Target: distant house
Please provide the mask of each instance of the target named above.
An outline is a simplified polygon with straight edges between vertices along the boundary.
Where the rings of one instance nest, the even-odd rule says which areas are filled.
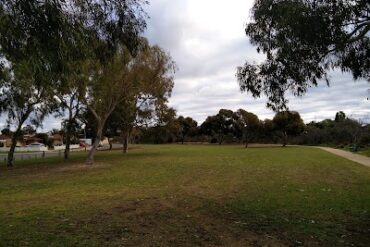
[[[100,142],[100,145],[109,145],[109,138],[104,136]]]
[[[7,147],[11,145],[11,137],[6,135],[0,135],[0,147]]]
[[[51,140],[52,146],[59,146],[63,145],[63,135],[57,133],[55,134],[54,134],[48,138]]]
[[[0,135],[0,147],[10,147],[12,143],[12,137],[8,135]],[[17,141],[17,142],[16,146],[19,147],[24,146],[23,142],[21,141]]]
[[[34,136],[36,135],[24,135],[23,138],[22,146],[26,146],[33,143],[40,143],[44,141],[40,138]]]
[[[24,135],[22,140],[18,140],[16,144],[16,147],[22,147],[35,143],[43,143],[44,140],[35,136],[34,134],[28,134]],[[12,143],[12,136],[6,135],[0,135],[0,146],[5,147],[10,147]]]

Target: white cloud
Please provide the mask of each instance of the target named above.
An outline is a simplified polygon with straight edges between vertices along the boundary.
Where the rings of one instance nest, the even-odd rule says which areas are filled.
[[[236,109],[243,108],[256,113],[261,118],[270,118],[275,114],[265,107],[266,99],[254,99],[249,95],[240,93],[235,77],[236,67],[242,65],[245,60],[252,61],[260,61],[264,58],[256,52],[254,48],[250,43],[244,32],[245,24],[249,18],[253,0],[216,0],[152,0],[147,10],[151,18],[148,23],[147,36],[152,43],[158,44],[171,53],[180,70],[176,76],[174,92],[169,104],[178,110],[178,114],[191,116],[201,123],[209,115],[214,114],[221,108]],[[320,120],[324,118],[332,118],[338,110],[343,110],[348,115],[355,117],[363,117],[369,114],[369,106],[370,102],[366,101],[368,84],[364,81],[354,82],[349,74],[342,74],[338,72],[332,72],[331,88],[326,87],[325,83],[321,83],[318,88],[313,88],[302,98],[290,97],[290,109],[299,111],[306,122],[313,120]]]
[[[148,28],[145,34],[152,44],[158,44],[170,53],[180,69],[176,75],[174,91],[170,103],[181,115],[190,116],[201,122],[209,115],[217,113],[219,109],[224,108],[235,110],[242,108],[255,113],[262,119],[273,117],[274,113],[265,107],[266,99],[254,99],[249,95],[240,93],[235,76],[236,67],[241,65],[246,61],[261,61],[263,58],[250,43],[244,32],[245,23],[248,21],[254,0],[151,0],[151,4],[145,8],[150,17],[148,21]],[[310,89],[308,93],[302,98],[290,97],[290,108],[300,112],[305,121],[318,120],[326,118],[333,118],[336,112],[342,110],[348,115],[356,118],[370,116],[369,106],[370,101],[366,101],[368,85],[365,81],[354,82],[349,74],[342,74],[338,72],[332,72],[332,85],[329,89],[323,82],[319,87]],[[60,128],[60,121],[50,117],[44,122],[44,129]]]

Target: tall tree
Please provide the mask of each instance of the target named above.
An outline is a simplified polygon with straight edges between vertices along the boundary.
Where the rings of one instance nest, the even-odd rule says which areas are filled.
[[[222,144],[224,140],[226,135],[234,133],[233,132],[234,124],[233,111],[225,109],[221,109],[217,115],[207,117],[207,119],[202,123],[201,128],[202,132],[208,135],[215,135],[220,146]]]
[[[180,128],[181,141],[183,145],[184,143],[184,141],[187,136],[193,132],[194,133],[197,126],[198,125],[196,121],[190,117],[186,117],[180,116],[177,120],[179,124]]]
[[[20,0],[16,1],[4,0],[0,2],[0,85],[1,91],[0,102],[1,112],[8,114],[8,121],[15,127],[15,131],[13,135],[11,148],[8,154],[8,167],[13,166],[13,154],[15,149],[16,141],[20,138],[22,126],[26,121],[40,124],[44,116],[50,112],[53,100],[52,93],[52,84],[64,68],[64,62],[68,56],[65,51],[70,51],[73,43],[72,32],[72,25],[69,21],[68,14],[64,11],[63,6],[56,1],[32,1]]]
[[[287,146],[288,141],[289,136],[295,136],[303,132],[305,128],[305,125],[298,112],[290,111],[282,111],[284,112],[279,112],[274,116],[273,121],[274,127],[276,130],[281,132],[283,141],[283,147]]]
[[[135,55],[139,47],[141,40],[139,36],[146,26],[145,19],[146,15],[142,9],[142,5],[147,1],[135,0],[99,0],[97,1],[76,1],[77,12],[74,14],[79,18],[76,18],[83,28],[82,31],[89,42],[88,46],[92,50],[91,57],[87,62],[89,63],[88,76],[83,85],[80,95],[82,101],[95,118],[96,122],[96,137],[92,147],[88,155],[86,163],[91,165],[94,161],[94,156],[103,133],[103,129],[107,119],[119,103],[124,100],[125,94],[130,76],[128,72],[131,68],[132,55]]]
[[[92,165],[94,161],[94,157],[102,137],[103,133],[103,129],[109,116],[120,102],[124,101],[124,97],[126,89],[125,87],[128,81],[129,61],[129,54],[123,49],[121,49],[110,62],[104,65],[97,65],[91,74],[90,79],[85,81],[85,93],[81,95],[81,100],[94,117],[95,119],[96,137],[87,157],[86,163]]]
[[[76,130],[79,124],[78,118],[81,113],[81,104],[77,88],[67,87],[66,91],[61,90],[56,92],[56,95],[58,99],[59,108],[57,116],[64,116],[63,124],[63,128],[65,131],[65,142],[64,159],[67,160],[69,159],[71,139],[73,134]]]
[[[74,0],[70,1],[58,0],[53,1],[4,0],[0,2],[0,33],[1,79],[8,81],[2,85],[7,91],[9,84],[9,78],[15,77],[19,82],[20,72],[14,73],[15,68],[30,66],[28,73],[35,83],[28,85],[32,93],[37,95],[26,95],[32,101],[28,104],[23,104],[28,107],[22,112],[19,123],[23,123],[32,110],[33,105],[39,107],[39,101],[43,101],[50,87],[63,83],[67,79],[62,76],[68,74],[70,61],[86,60],[91,64],[108,64],[108,67],[113,64],[118,51],[124,46],[131,54],[136,52],[140,39],[139,35],[144,29],[146,16],[141,7],[147,1],[135,0],[90,0],[84,1]],[[92,92],[92,88],[97,88],[96,81],[102,82],[98,75],[93,73],[88,75],[89,80],[82,85],[90,84],[88,88],[84,88],[79,95],[81,99],[86,96],[86,91]],[[13,102],[10,97],[4,102]],[[96,79],[93,83],[89,83],[91,79]],[[18,96],[17,101],[22,102]],[[89,68],[97,68],[95,65]],[[9,74],[5,72],[11,70]],[[104,71],[100,68],[99,72]]]
[[[240,109],[235,113],[236,121],[236,128],[238,132],[237,136],[241,137],[245,144],[246,149],[251,141],[258,136],[261,126],[261,124],[258,118],[258,116],[250,112],[248,112],[242,109]]]
[[[324,79],[329,84],[328,70],[338,68],[345,72],[351,72],[354,79],[363,78],[370,81],[370,2],[366,0],[329,0],[325,1],[309,0],[256,0],[252,12],[251,22],[246,27],[246,34],[250,37],[251,43],[257,46],[257,51],[266,54],[266,60],[260,64],[253,64],[249,61],[237,69],[237,77],[241,91],[251,93],[253,97],[259,97],[264,93],[268,98],[267,106],[277,111],[287,108],[288,101],[285,96],[286,92],[290,91],[297,96],[303,95],[312,86],[317,86],[319,80]]]
[[[22,135],[22,127],[27,122],[31,123],[37,126],[41,124],[44,117],[48,114],[52,112],[54,105],[54,98],[49,84],[44,81],[45,77],[44,73],[40,71],[37,72],[37,65],[31,63],[31,61],[18,61],[15,63],[11,64],[9,70],[11,74],[4,78],[0,82],[0,86],[2,93],[0,96],[0,106],[3,112],[7,113],[8,119],[7,117],[8,124],[15,127],[15,130],[12,137],[12,143],[8,155],[7,166],[12,168],[13,164],[15,147],[17,142]]]
[[[141,48],[131,62],[131,66],[129,71],[130,79],[126,81],[124,100],[121,101],[113,112],[109,125],[113,128],[118,123],[124,142],[123,151],[127,153],[128,141],[132,129],[136,126],[147,124],[155,125],[159,120],[159,114],[162,109],[167,109],[167,103],[172,91],[174,85],[173,76],[176,70],[176,65],[169,54],[164,51],[158,46],[150,46],[146,40],[142,38],[142,43]]]

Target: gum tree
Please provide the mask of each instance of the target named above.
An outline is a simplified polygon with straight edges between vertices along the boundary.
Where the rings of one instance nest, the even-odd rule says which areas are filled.
[[[265,59],[260,65],[248,61],[237,69],[237,78],[242,92],[248,92],[254,97],[259,97],[264,93],[268,99],[267,106],[276,111],[286,109],[288,101],[285,97],[287,90],[297,96],[303,95],[311,86],[317,86],[319,80],[324,80],[329,84],[328,72],[335,68],[352,73],[354,79],[362,79],[370,80],[370,1],[364,0],[256,0],[252,9],[251,20],[247,25],[245,30],[250,39],[251,43],[257,47],[257,51],[265,54]]]

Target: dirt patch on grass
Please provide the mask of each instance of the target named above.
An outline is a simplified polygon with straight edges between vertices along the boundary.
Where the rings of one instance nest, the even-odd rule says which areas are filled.
[[[241,227],[234,220],[223,215],[214,215],[198,208],[200,202],[188,201],[176,201],[169,199],[149,198],[123,202],[113,207],[100,212],[87,222],[81,222],[80,225],[88,225],[95,228],[99,240],[103,245],[118,246],[275,246],[290,246],[289,243],[278,239],[272,236],[264,234],[257,234],[246,230]]]
[[[74,163],[63,163],[56,165],[52,166],[48,166],[44,165],[40,166],[24,167],[20,168],[4,169],[0,177],[4,176],[5,177],[18,177],[20,176],[27,177],[27,179],[33,179],[36,177],[44,177],[48,176],[52,174],[54,175],[60,173],[71,173],[81,171],[88,171],[98,169],[107,168],[113,165],[109,163],[97,162],[92,165],[86,165],[85,163],[77,162],[79,163],[74,162]]]
[[[70,165],[62,166],[57,167],[50,172],[63,172],[76,171],[80,171],[91,170],[96,169],[107,168],[112,166],[112,164],[105,163],[99,162],[97,162],[92,165],[87,165],[84,163],[79,163]]]

